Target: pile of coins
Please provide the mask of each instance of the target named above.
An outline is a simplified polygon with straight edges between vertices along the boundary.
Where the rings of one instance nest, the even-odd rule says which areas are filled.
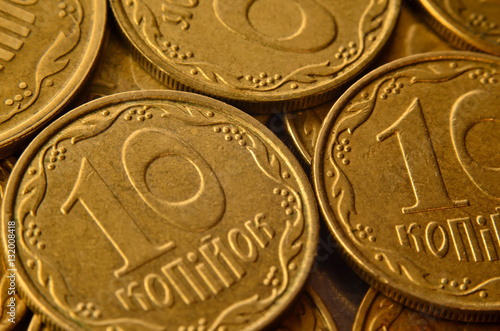
[[[50,0],[0,0],[0,198],[2,202],[2,267],[0,271],[0,330],[205,331],[258,330],[500,330],[500,7],[497,0],[293,0]]]

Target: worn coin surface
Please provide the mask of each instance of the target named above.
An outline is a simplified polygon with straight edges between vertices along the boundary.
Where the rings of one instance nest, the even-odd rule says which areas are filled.
[[[486,52],[491,54],[500,55],[500,2],[496,0],[417,0],[427,15],[428,21],[435,29],[441,35],[457,47],[462,49]]]
[[[405,307],[387,297],[371,288],[366,295],[360,307],[352,330],[355,331],[374,331],[378,330],[393,331],[429,331],[433,330],[440,331],[496,331],[500,329],[500,325],[496,323],[469,323],[445,320],[421,313]]]
[[[500,278],[498,273],[500,261],[500,110],[497,106],[500,101],[500,63],[498,58],[477,53],[459,52],[422,54],[393,62],[372,72],[356,83],[337,101],[327,117],[320,133],[314,157],[313,176],[322,211],[331,230],[342,245],[352,264],[362,276],[385,294],[414,308],[451,319],[483,321],[500,319]]]
[[[200,1],[196,0],[110,0],[111,6],[118,23],[126,38],[133,46],[143,66],[171,88],[199,92],[226,100],[245,109],[250,108],[255,112],[269,112],[278,107],[288,110],[304,108],[327,101],[337,94],[340,86],[350,80],[371,62],[387,40],[396,22],[400,5],[400,0],[340,1],[302,0],[298,1],[278,0],[261,1],[251,0],[238,1],[227,0]]]
[[[17,0],[0,0],[0,156],[5,156],[14,152],[19,141],[23,141],[49,123],[55,116],[73,97],[86,78],[96,59],[103,35],[106,15],[106,3],[102,0],[65,0],[61,1]]]
[[[410,8],[404,0],[401,7],[401,12],[395,29],[383,50],[375,61],[371,66],[375,68],[391,61],[411,55],[434,51],[438,51],[453,50],[453,47],[443,40],[431,29],[425,24],[423,18]],[[284,117],[288,132],[300,155],[307,164],[311,165],[315,146],[320,128],[324,119],[335,102],[331,101],[299,112],[286,113]]]
[[[12,330],[22,318],[26,311],[26,306],[17,293],[15,284],[16,282],[15,277],[12,277],[12,273],[16,274],[9,262],[14,255],[15,259],[15,252],[11,251],[7,255],[10,255],[10,259],[6,260],[9,267],[6,267],[3,257],[0,257],[0,330]],[[10,157],[5,159],[0,160],[0,206],[4,197],[4,192],[8,178],[16,162],[15,157]],[[4,247],[0,247],[0,252],[4,251]]]
[[[17,221],[18,280],[28,300],[28,305],[47,322],[64,329],[187,330],[198,328],[209,330],[253,330],[265,326],[281,314],[298,294],[307,277],[317,245],[318,217],[312,190],[296,159],[270,131],[251,117],[219,101],[188,93],[165,91],[141,91],[113,95],[96,100],[70,112],[39,135],[23,154],[14,170],[6,192],[3,222]]]

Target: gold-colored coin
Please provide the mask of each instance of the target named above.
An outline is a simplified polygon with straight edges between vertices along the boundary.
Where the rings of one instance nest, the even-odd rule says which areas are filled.
[[[102,61],[96,71],[91,81],[90,88],[90,92],[86,101],[91,101],[98,98],[116,93],[140,90],[155,89],[169,89],[162,84],[141,67],[133,58],[132,54],[126,50],[124,46],[118,40],[113,31],[110,31]],[[269,118],[269,114],[252,114],[259,122],[266,124]]]
[[[429,22],[438,33],[457,47],[462,49],[486,52],[491,54],[500,55],[500,3],[496,0],[419,0],[418,2],[427,16]]]
[[[138,91],[105,97],[78,108],[54,123],[34,140],[16,165],[7,189],[3,213],[3,225],[13,220],[17,221],[18,278],[29,306],[59,328],[107,330],[114,328],[125,330],[254,330],[268,324],[281,314],[298,294],[307,277],[317,245],[318,217],[313,193],[305,175],[289,151],[267,128],[249,116],[223,103],[194,94],[166,91]]]
[[[28,328],[27,331],[50,331],[51,329],[45,325],[42,321],[42,318],[38,315],[34,314],[36,315],[33,315],[32,320],[31,320]]]
[[[1,254],[0,256],[6,255],[10,255],[8,260],[6,260],[9,267],[7,268],[3,257],[0,257],[0,330],[11,330],[19,324],[19,322],[25,314],[26,310],[26,306],[17,293],[16,284],[15,269],[10,265],[10,261],[15,260],[15,251],[9,251],[9,254]],[[0,206],[4,197],[4,191],[10,174],[16,162],[14,157],[4,159],[0,160]],[[0,252],[4,252],[4,247],[0,247]],[[8,234],[6,239],[9,239]]]
[[[120,27],[144,67],[171,88],[203,93],[228,101],[246,110],[254,112],[268,112],[278,107],[287,110],[307,108],[326,101],[337,95],[340,86],[350,80],[371,62],[387,40],[396,22],[400,5],[400,0],[340,1],[330,1],[302,0],[298,1],[278,0],[261,1],[249,0],[242,1],[226,0],[201,1],[195,0],[168,1],[150,0],[111,0],[111,6]]]
[[[0,0],[0,156],[5,156],[14,152],[18,143],[25,140],[50,122],[64,106],[68,104],[84,81],[95,61],[103,35],[106,15],[106,3],[102,0],[66,0],[62,1],[16,0]]]
[[[412,310],[403,306],[371,288],[366,295],[360,307],[352,331],[373,331],[377,330],[394,331],[426,331],[430,330],[449,331],[499,331],[500,325],[495,323],[470,323],[451,321],[438,318]]]
[[[313,176],[322,211],[331,230],[342,245],[355,268],[372,284],[383,293],[413,308],[450,319],[484,321],[498,320],[500,316],[500,279],[498,271],[500,264],[500,108],[500,60],[495,57],[465,52],[449,52],[420,55],[393,62],[372,72],[353,85],[335,104],[322,126],[314,156]]]
[[[452,46],[447,43],[426,26],[421,16],[416,13],[403,1],[401,8],[401,12],[395,29],[379,57],[372,67],[375,68],[382,65],[397,59],[416,54],[434,51],[440,51],[453,50]],[[321,124],[335,102],[331,101],[303,111],[285,114],[284,117],[288,132],[292,139],[300,155],[308,165],[312,165],[312,158]]]
[[[108,39],[103,56],[102,61],[96,71],[91,81],[90,88],[90,92],[88,98],[89,101],[105,96],[121,92],[151,89],[167,89],[167,87],[159,82],[146,71],[133,59],[132,54],[125,49],[114,34],[114,31],[110,31]]]
[[[302,292],[285,319],[280,324],[276,330],[283,331],[338,331],[337,327],[330,313],[325,305],[314,289],[308,286],[307,289]]]
[[[361,303],[364,296],[369,287],[347,264],[341,257],[338,251],[338,244],[326,228],[322,229],[326,232],[320,231],[320,235],[318,249],[308,283],[321,298],[327,308],[339,330],[351,330],[353,325],[358,308]]]

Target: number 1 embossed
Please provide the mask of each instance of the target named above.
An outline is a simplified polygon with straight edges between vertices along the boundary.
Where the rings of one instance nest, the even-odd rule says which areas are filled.
[[[68,214],[72,207],[79,201],[94,220],[124,260],[124,266],[114,271],[115,277],[120,277],[138,268],[148,262],[169,251],[175,247],[174,242],[169,242],[161,246],[156,246],[151,243],[101,177],[87,159],[83,158],[77,180],[70,195],[61,208],[63,214]],[[100,192],[99,195],[94,194],[95,191]]]
[[[428,129],[421,107],[420,101],[417,97],[410,106],[399,119],[388,128],[377,135],[377,140],[381,142],[395,134],[397,135],[416,199],[415,205],[408,207],[403,207],[402,210],[405,214],[460,207],[470,205],[468,200],[451,200],[446,189],[436,157]]]

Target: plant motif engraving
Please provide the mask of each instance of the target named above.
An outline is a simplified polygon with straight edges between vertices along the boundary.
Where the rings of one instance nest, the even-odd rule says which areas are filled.
[[[172,104],[154,104],[146,106],[129,106],[108,111],[96,112],[81,119],[79,124],[70,127],[59,134],[50,145],[45,147],[40,153],[35,165],[27,170],[31,177],[20,191],[20,202],[15,215],[19,222],[20,235],[19,244],[30,257],[27,261],[27,267],[36,270],[39,285],[47,289],[56,305],[67,315],[77,319],[83,319],[86,324],[98,328],[117,328],[121,330],[141,328],[151,330],[166,330],[163,325],[129,318],[117,319],[105,319],[105,312],[98,309],[91,303],[70,304],[71,292],[58,268],[46,259],[42,259],[39,251],[34,251],[26,242],[25,234],[34,223],[25,224],[28,215],[35,216],[47,192],[47,172],[56,168],[51,157],[60,154],[61,149],[66,150],[62,143],[67,147],[105,132],[118,120],[131,121],[132,115],[146,119],[147,114],[165,119],[179,121],[187,125],[211,127],[216,132],[223,132],[221,128],[232,128],[234,132],[229,129],[228,133],[233,133],[234,141],[238,141],[239,145],[250,153],[251,157],[263,174],[284,188],[288,193],[288,201],[294,202],[286,214],[285,227],[279,243],[278,258],[279,265],[275,268],[268,296],[264,297],[254,295],[237,302],[224,309],[213,321],[203,320],[207,330],[218,330],[219,327],[241,325],[250,322],[252,317],[271,306],[286,290],[290,282],[290,273],[299,267],[293,260],[302,250],[305,224],[302,211],[302,201],[297,189],[286,179],[291,177],[278,158],[260,139],[245,129],[219,119],[214,112],[200,110],[194,107]]]
[[[444,0],[443,5],[446,11],[455,19],[460,22],[462,22],[466,25],[468,29],[483,37],[500,37],[500,28],[495,20],[494,22],[495,17],[489,17],[494,20],[489,20],[485,12],[476,13],[468,9],[464,1],[462,0]],[[479,2],[481,4],[489,2],[486,0]],[[500,43],[500,38],[495,42]]]
[[[54,42],[41,57],[36,67],[35,74],[35,87],[33,92],[29,91],[29,93],[24,95],[30,99],[24,105],[21,101],[25,98],[19,98],[16,96],[15,100],[9,100],[5,103],[13,107],[4,114],[0,115],[0,124],[6,122],[14,116],[24,111],[33,105],[38,98],[44,85],[44,80],[46,86],[52,86],[53,82],[47,78],[63,70],[67,67],[70,60],[63,57],[68,54],[76,47],[80,40],[81,34],[81,25],[83,18],[83,8],[79,0],[66,0],[72,3],[69,7],[64,3],[66,7],[59,12],[59,17],[70,20],[73,24],[73,30],[65,32],[60,31]],[[21,4],[28,5],[24,0]],[[19,84],[22,89],[21,84],[27,84],[23,82]],[[31,4],[37,1],[30,1]]]
[[[133,22],[147,44],[161,56],[164,60],[173,65],[187,67],[191,75],[202,75],[204,79],[216,84],[223,84],[235,89],[266,92],[276,90],[288,84],[290,89],[297,89],[302,84],[311,84],[335,77],[350,65],[357,61],[364,53],[366,49],[367,39],[373,42],[376,38],[374,33],[382,27],[389,4],[389,0],[371,0],[362,16],[358,27],[359,35],[357,44],[353,42],[349,43],[351,53],[335,57],[330,60],[305,66],[286,75],[262,73],[253,75],[246,73],[235,73],[218,65],[201,61],[197,61],[192,52],[188,52],[179,56],[177,52],[179,45],[172,53],[171,44],[161,32],[157,21],[151,9],[141,0],[124,0],[128,6],[134,6]]]
[[[500,277],[492,278],[474,286],[468,286],[459,291],[445,287],[441,284],[433,284],[428,280],[429,272],[417,265],[414,261],[404,257],[396,251],[373,246],[375,240],[361,241],[368,236],[355,235],[361,229],[360,225],[351,224],[351,216],[356,214],[355,198],[353,186],[339,164],[335,155],[346,136],[353,134],[355,130],[369,119],[378,101],[387,99],[391,93],[395,95],[399,94],[399,90],[405,86],[420,83],[434,83],[450,81],[465,75],[470,79],[474,80],[479,78],[481,84],[485,85],[497,82],[498,74],[476,65],[468,65],[460,68],[455,62],[446,67],[430,64],[424,68],[410,68],[394,76],[385,77],[375,82],[374,86],[370,92],[365,91],[360,93],[361,100],[351,103],[337,120],[332,130],[332,136],[326,148],[329,154],[329,162],[334,171],[329,171],[327,175],[334,178],[331,188],[332,196],[337,218],[353,242],[371,252],[372,256],[391,273],[404,277],[416,284],[435,290],[440,290],[455,296],[465,296],[477,293],[484,299],[487,295],[487,291],[498,292],[498,284],[500,284]],[[488,73],[488,79],[482,80],[484,73]]]

